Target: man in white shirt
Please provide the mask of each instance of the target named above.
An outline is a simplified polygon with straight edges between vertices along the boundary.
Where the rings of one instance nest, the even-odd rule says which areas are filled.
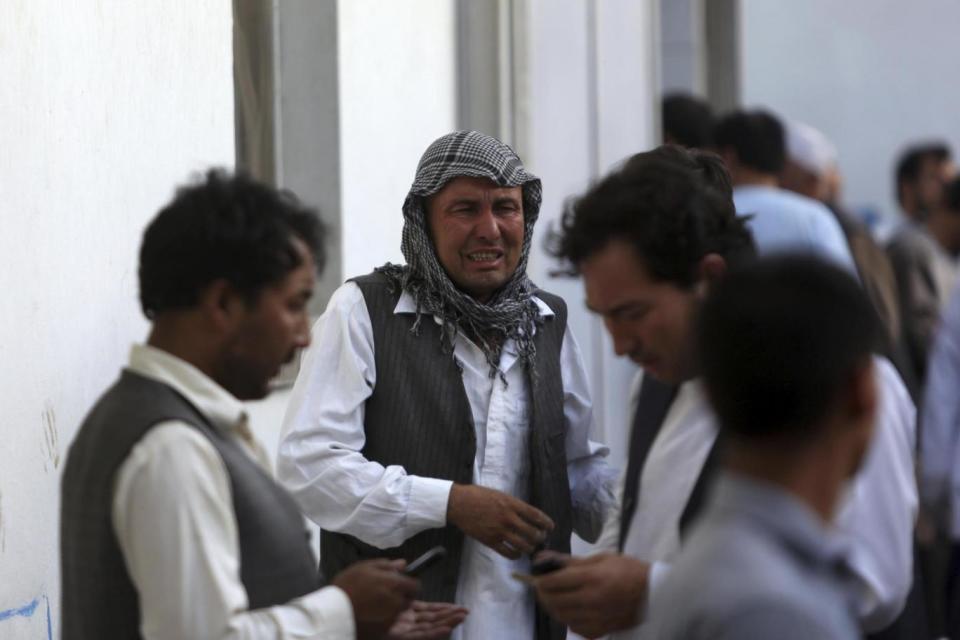
[[[731,273],[714,285],[700,309],[696,340],[701,380],[719,421],[724,447],[723,464],[706,506],[650,610],[650,625],[660,640],[738,640],[772,638],[779,640],[854,640],[862,638],[850,592],[844,545],[836,539],[832,521],[849,480],[860,468],[871,440],[877,401],[872,355],[881,343],[881,331],[870,303],[860,286],[847,272],[810,256],[769,257]],[[823,315],[830,315],[831,323],[821,324]]]
[[[128,367],[91,410],[71,446],[63,477],[61,531],[63,638],[69,640],[140,637],[148,639],[382,638],[411,602],[418,584],[401,573],[403,562],[375,561],[355,566],[322,587],[300,513],[291,497],[273,480],[263,447],[253,438],[242,401],[265,397],[280,366],[310,342],[306,306],[323,256],[322,229],[315,213],[299,204],[294,196],[246,179],[211,170],[203,181],[183,188],[148,226],[140,249],[140,303],[152,326],[146,345],[133,346]],[[394,629],[400,634],[444,636],[465,612],[423,605],[409,609]],[[427,609],[432,622],[420,625],[419,614]]]
[[[730,174],[734,188],[733,197],[738,215],[749,216],[748,227],[755,237],[759,254],[796,251],[808,252],[834,262],[856,274],[856,267],[841,227],[832,213],[821,202],[781,188],[779,177],[786,161],[785,136],[783,126],[773,114],[762,110],[742,111],[727,114],[718,122],[714,134],[714,142]]]
[[[604,536],[623,552],[569,560],[566,568],[537,580],[537,595],[549,611],[589,638],[619,631],[618,637],[648,637],[642,622],[650,591],[656,592],[680,548],[685,525],[695,517],[716,455],[716,420],[699,383],[693,333],[699,304],[709,287],[727,272],[754,259],[753,238],[733,204],[729,177],[720,159],[712,154],[666,146],[633,157],[580,198],[565,217],[557,244],[558,254],[583,276],[588,306],[603,317],[617,353],[631,358],[645,369],[623,491],[623,511],[613,517]],[[912,582],[912,532],[917,503],[913,464],[914,406],[891,365],[883,359],[875,360],[880,398],[876,434],[864,466],[841,505],[837,520],[852,549],[851,563],[857,582],[857,608],[862,627],[870,632],[888,625],[900,612]]]
[[[571,531],[594,540],[614,499],[613,475],[603,459],[608,451],[588,440],[592,417],[588,387],[578,348],[567,326],[564,301],[536,288],[526,276],[526,263],[541,199],[541,185],[509,147],[482,133],[463,131],[442,136],[426,149],[404,207],[403,252],[407,265],[387,265],[341,286],[314,328],[314,342],[303,362],[288,409],[278,455],[278,476],[321,530],[321,563],[327,573],[369,556],[411,558],[436,544],[446,547],[449,555],[440,566],[422,576],[424,599],[462,603],[472,612],[459,633],[461,638],[564,638],[565,629],[537,610],[531,593],[510,574],[529,571],[531,554],[540,548],[569,551]]]

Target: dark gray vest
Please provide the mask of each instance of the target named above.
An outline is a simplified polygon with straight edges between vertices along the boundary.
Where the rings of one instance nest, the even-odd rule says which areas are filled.
[[[400,296],[379,273],[354,279],[361,290],[372,322],[377,384],[365,407],[365,458],[386,465],[402,465],[409,474],[470,484],[476,452],[475,432],[470,408],[459,370],[451,354],[440,351],[440,328],[430,317],[421,323],[417,335],[410,332],[416,317],[412,314],[393,314]],[[530,441],[530,502],[551,517],[556,526],[543,547],[568,553],[572,528],[570,495],[567,474],[560,353],[566,325],[566,307],[561,298],[542,292],[536,293],[556,313],[539,328],[535,339],[537,376],[528,376],[531,396]],[[331,578],[348,565],[365,558],[382,557],[413,559],[435,545],[444,545],[449,553],[441,565],[426,572],[422,577],[421,600],[452,602],[455,597],[464,536],[453,525],[421,532],[394,549],[380,550],[351,536],[325,531],[321,531],[321,560],[324,574]],[[562,637],[562,628],[538,615],[538,638]]]
[[[237,520],[240,546],[240,576],[248,596],[250,610],[281,604],[315,590],[319,586],[314,559],[300,513],[292,498],[234,443],[210,424],[188,401],[168,386],[125,370],[116,384],[101,397],[83,423],[69,453],[63,477],[61,511],[62,631],[63,640],[91,640],[139,638],[140,614],[138,596],[126,568],[111,521],[114,476],[136,443],[155,425],[171,419],[190,424],[207,437],[222,458],[230,477],[234,512]],[[164,515],[157,513],[158,523]]]

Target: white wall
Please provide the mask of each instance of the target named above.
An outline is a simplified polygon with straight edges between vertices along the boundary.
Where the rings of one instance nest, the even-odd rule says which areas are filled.
[[[59,624],[58,518],[59,478],[67,448],[86,410],[117,374],[131,342],[143,339],[146,325],[137,308],[136,254],[143,225],[191,171],[213,164],[233,165],[233,107],[230,3],[157,0],[132,3],[65,3],[52,0],[7,0],[0,4],[0,203],[3,308],[0,317],[0,387],[3,391],[0,461],[0,638],[56,638]]]
[[[456,109],[454,15],[453,0],[408,0],[404,2],[384,2],[377,0],[341,0],[338,5],[341,177],[342,199],[342,247],[344,279],[364,274],[388,260],[401,263],[402,204],[412,182],[418,160],[431,141],[455,128]]]
[[[657,105],[655,9],[650,0],[609,0],[594,3],[581,0],[529,0],[525,22],[527,39],[527,84],[522,102],[527,108],[521,116],[525,148],[520,150],[526,163],[544,182],[544,199],[529,270],[532,280],[564,297],[569,307],[571,329],[578,338],[592,382],[599,438],[611,445],[613,462],[623,465],[628,434],[627,388],[636,370],[630,362],[616,357],[600,320],[586,312],[581,281],[548,276],[558,264],[544,252],[542,244],[547,231],[557,224],[567,198],[580,194],[595,180],[628,156],[656,145],[655,126]]]
[[[920,138],[941,137],[948,140],[956,154],[960,154],[960,120],[957,116],[960,99],[957,28],[960,23],[960,3],[950,0],[917,0],[907,3],[897,0],[806,0],[802,2],[770,2],[766,0],[741,0],[741,23],[743,104],[766,105],[784,115],[808,122],[824,131],[839,147],[841,167],[846,177],[846,200],[854,206],[869,206],[888,215],[897,211],[892,188],[893,165],[903,144]]]
[[[419,158],[431,141],[455,128],[455,59],[453,0],[411,0],[401,3],[387,3],[376,0],[342,0],[337,4],[338,76],[339,109],[340,218],[339,222],[341,245],[338,255],[343,280],[366,273],[388,261],[403,263],[401,251],[402,204],[412,182]],[[280,390],[266,399],[249,405],[252,425],[274,459],[283,417],[289,400],[289,390]],[[329,220],[334,212],[323,212]]]

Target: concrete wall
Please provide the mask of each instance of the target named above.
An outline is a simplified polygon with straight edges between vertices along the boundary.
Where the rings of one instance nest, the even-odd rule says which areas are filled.
[[[52,0],[7,0],[0,4],[0,115],[0,204],[3,308],[0,318],[0,385],[3,390],[0,459],[0,637],[5,639],[58,637],[59,616],[58,513],[59,476],[69,444],[82,417],[125,360],[130,343],[143,339],[146,326],[136,303],[136,255],[143,226],[190,172],[211,164],[233,165],[234,147],[230,3],[157,0],[132,3],[65,3]]]
[[[960,84],[954,81],[960,71],[957,61],[960,48],[955,35],[960,19],[960,4],[949,0],[916,0],[907,4],[896,0],[806,0],[802,2],[770,2],[766,0],[741,0],[742,98],[745,105],[766,105],[787,116],[808,122],[824,131],[839,147],[841,167],[846,177],[847,202],[889,215],[896,211],[891,178],[895,159],[903,143],[921,138],[942,137],[950,142],[955,154],[960,153],[960,119],[956,118],[960,97]]]
[[[631,154],[651,148],[657,144],[656,13],[652,1],[610,0],[589,3],[582,0],[529,0],[525,17],[527,83],[520,103],[527,106],[518,116],[525,147],[520,150],[527,164],[544,180],[544,199],[529,272],[534,281],[566,298],[570,312],[570,325],[581,346],[592,381],[599,438],[611,445],[613,461],[624,464],[627,435],[627,389],[636,369],[630,362],[615,357],[601,321],[586,311],[581,281],[549,276],[557,265],[542,249],[547,230],[558,224],[566,199],[585,190],[588,185]]]
[[[401,206],[414,176],[417,160],[430,142],[455,128],[456,106],[454,20],[454,8],[451,0],[422,0],[386,3],[376,0],[342,0],[338,3],[342,204],[342,246],[344,278],[361,275],[386,261],[401,262],[400,239],[402,224]]]
[[[419,157],[432,140],[456,128],[454,15],[452,0],[413,0],[401,3],[386,3],[375,0],[342,0],[335,5],[337,50],[334,54],[322,43],[316,44],[311,55],[337,55],[336,85],[320,87],[339,96],[337,122],[339,141],[332,164],[339,167],[339,208],[322,207],[323,217],[337,227],[340,245],[332,249],[330,269],[338,271],[344,279],[361,275],[388,261],[404,262],[400,250],[403,200],[412,182]],[[250,405],[252,423],[271,454],[275,452],[290,391],[281,390],[264,400]],[[303,126],[285,129],[285,137],[316,135],[308,126],[309,118],[300,118]],[[297,116],[284,109],[288,122]],[[310,50],[299,50],[308,61]],[[282,172],[287,174],[292,161],[288,161]],[[306,7],[314,13],[320,4]],[[327,114],[323,121],[333,122]]]

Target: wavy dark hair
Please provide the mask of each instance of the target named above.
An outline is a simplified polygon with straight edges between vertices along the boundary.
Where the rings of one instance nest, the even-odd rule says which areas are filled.
[[[733,201],[730,177],[721,159],[713,153],[670,145],[664,145],[653,150],[635,155],[592,187],[582,196],[569,202],[558,231],[553,231],[547,239],[547,250],[565,263],[567,274],[576,275],[581,262],[600,251],[612,240],[624,240],[632,245],[652,277],[687,288],[699,280],[698,267],[703,257],[711,253],[718,253],[733,267],[755,258],[756,251],[752,236],[746,225],[746,218],[737,216]]]
[[[784,127],[778,118],[770,112],[760,109],[751,111],[737,110],[721,118],[714,129],[714,145],[718,150],[733,149],[739,163],[745,166],[767,174],[780,174],[786,162],[786,147]]]
[[[282,280],[287,273],[300,266],[302,260],[292,240],[296,238],[304,242],[312,254],[318,270],[322,270],[325,260],[323,245],[324,227],[315,211],[301,204],[293,193],[279,190],[242,175],[232,175],[223,170],[213,169],[202,178],[178,189],[173,200],[160,211],[144,231],[139,261],[140,303],[146,317],[152,319],[164,311],[189,308],[195,305],[203,288],[216,279],[225,278],[253,304],[264,288]]]

